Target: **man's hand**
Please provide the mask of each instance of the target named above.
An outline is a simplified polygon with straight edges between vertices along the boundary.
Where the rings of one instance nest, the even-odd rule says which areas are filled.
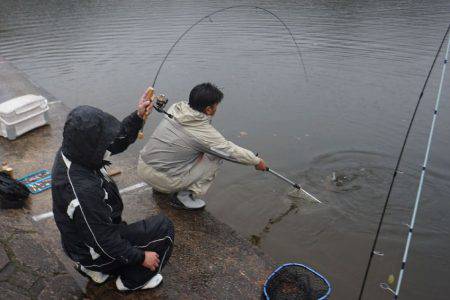
[[[145,252],[145,258],[142,264],[142,266],[151,270],[151,271],[155,271],[158,267],[160,262],[159,260],[159,256],[156,252],[146,251]]]
[[[264,160],[262,159],[260,159],[260,161],[256,166],[255,164],[255,168],[256,170],[265,171],[267,170],[267,165],[266,165]]]
[[[151,88],[148,88],[145,92],[141,97],[138,104],[138,108],[137,113],[139,117],[144,119],[147,115],[149,115],[153,108],[152,101],[153,100],[148,97],[148,93]]]

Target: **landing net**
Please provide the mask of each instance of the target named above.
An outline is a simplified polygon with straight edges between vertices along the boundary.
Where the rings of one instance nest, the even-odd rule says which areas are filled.
[[[290,263],[281,266],[272,273],[267,280],[264,286],[263,297],[268,300],[308,300],[327,299],[331,291],[330,283],[321,275],[311,268],[301,264]]]

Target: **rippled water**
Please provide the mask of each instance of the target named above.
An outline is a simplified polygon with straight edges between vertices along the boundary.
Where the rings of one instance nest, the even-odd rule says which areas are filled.
[[[273,168],[293,177],[322,200],[323,206],[288,197],[289,188],[275,178],[240,166],[226,164],[208,196],[208,210],[246,237],[260,236],[259,245],[279,262],[296,261],[312,265],[332,281],[334,299],[351,299],[356,298],[392,172],[411,113],[427,71],[450,19],[450,2],[446,0],[424,1],[384,0],[380,1],[255,1],[247,3],[270,9],[287,22],[301,48],[308,76],[308,81],[298,63],[294,45],[282,25],[269,14],[250,8],[238,8],[219,13],[195,27],[177,46],[161,71],[156,86],[173,100],[185,99],[192,86],[203,81],[212,81],[224,89],[225,97],[214,123],[230,139],[261,154]],[[153,79],[160,62],[171,45],[182,32],[201,17],[215,10],[243,2],[228,1],[29,1],[1,0],[0,5],[0,54],[23,70],[35,81],[70,106],[93,104],[120,117],[132,110],[138,96]],[[446,83],[427,176],[402,293],[404,299],[447,299],[450,289],[447,283],[450,273],[449,200],[450,161],[448,157],[450,124],[450,88]],[[439,67],[433,73],[421,107],[401,166],[403,173],[396,184],[378,245],[384,256],[375,258],[367,287],[366,299],[390,299],[378,286],[391,272],[397,275],[411,211],[440,73]],[[148,131],[157,124],[160,116],[153,115],[147,126]],[[137,153],[141,145],[134,145],[131,150]],[[333,171],[338,180],[333,182]]]

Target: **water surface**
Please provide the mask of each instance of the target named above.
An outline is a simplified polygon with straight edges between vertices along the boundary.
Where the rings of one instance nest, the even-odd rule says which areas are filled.
[[[245,237],[260,236],[259,246],[279,263],[295,261],[309,264],[327,276],[333,284],[333,299],[353,299],[357,297],[365,266],[392,172],[412,110],[438,46],[450,19],[450,2],[445,0],[419,1],[251,1],[245,3],[270,9],[286,21],[301,48],[308,76],[308,81],[297,59],[295,47],[282,25],[269,14],[250,8],[237,8],[217,14],[195,27],[177,46],[163,68],[155,88],[165,93],[173,102],[186,99],[191,88],[198,83],[211,80],[223,89],[225,98],[214,121],[216,127],[234,142],[260,153],[272,167],[295,179],[324,202],[322,206],[287,197],[290,188],[270,175],[259,173],[250,168],[226,163],[207,197],[209,211],[234,228]],[[83,104],[95,105],[121,118],[133,109],[138,97],[153,78],[162,58],[179,35],[199,18],[220,8],[243,3],[237,1],[26,1],[2,0],[0,4],[0,54],[26,72],[32,79],[71,107]],[[450,90],[447,77],[427,176],[402,293],[404,299],[446,299],[450,291],[448,280],[450,273],[449,200],[450,161],[448,157],[450,124]],[[440,67],[433,73],[409,141],[401,168],[403,172],[395,187],[381,234],[379,248],[385,256],[375,258],[368,282],[366,299],[390,299],[377,285],[398,272],[412,207],[436,94]],[[145,130],[150,133],[161,117],[154,113]],[[265,230],[267,223],[288,210],[287,214]],[[143,144],[139,142],[130,149],[136,156]],[[332,180],[333,172],[342,179],[338,186]]]

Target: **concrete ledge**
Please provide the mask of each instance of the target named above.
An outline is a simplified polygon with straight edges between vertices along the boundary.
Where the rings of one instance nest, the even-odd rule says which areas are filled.
[[[123,194],[124,206],[124,219],[130,223],[158,213],[164,213],[174,222],[176,230],[174,250],[170,261],[162,273],[164,277],[163,285],[155,290],[129,293],[121,293],[116,291],[113,280],[100,287],[88,284],[86,290],[88,298],[127,299],[159,299],[163,298],[202,299],[254,299],[260,297],[262,285],[268,275],[274,268],[272,261],[257,248],[239,236],[228,226],[215,219],[208,211],[194,212],[177,211],[168,206],[166,196],[153,194],[151,188],[146,187]],[[21,245],[35,241],[42,247],[43,252],[39,252],[35,259],[45,261],[51,258],[58,267],[49,277],[45,277],[48,288],[41,292],[43,296],[56,295],[63,290],[74,297],[81,297],[81,290],[75,282],[83,289],[87,282],[72,269],[73,263],[61,251],[58,231],[52,218],[36,222],[30,222],[30,215],[37,215],[51,211],[51,192],[47,191],[40,194],[31,196],[27,209],[13,212],[0,212],[0,223],[3,224],[9,214],[14,214],[17,218],[25,220],[27,230],[31,230],[32,234],[16,236],[17,249],[11,251],[20,254],[28,265],[38,272],[43,267],[32,260],[27,262],[25,254],[20,252]],[[54,155],[61,143],[63,125],[69,109],[59,101],[50,106],[50,124],[23,135],[13,142],[0,137],[0,160],[7,161],[15,170],[16,178],[43,168],[51,169]],[[11,65],[0,58],[0,102],[13,97],[29,93],[39,93],[53,100],[47,93],[32,83]],[[137,158],[126,154],[114,157],[113,166],[122,170],[122,175],[115,177],[120,189],[140,182],[135,171]],[[15,233],[14,227],[6,227],[3,232],[7,235]],[[0,266],[4,257],[0,250]]]

